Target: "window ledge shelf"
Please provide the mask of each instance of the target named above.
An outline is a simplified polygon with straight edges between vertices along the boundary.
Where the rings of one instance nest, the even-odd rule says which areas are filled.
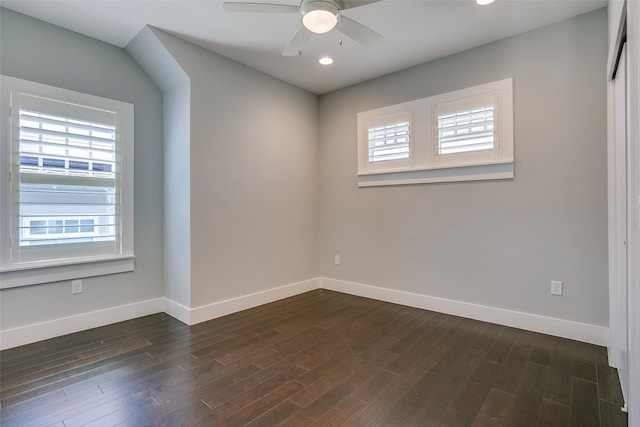
[[[76,260],[72,263],[41,264],[31,263],[4,268],[0,270],[0,289],[5,289],[46,283],[77,279],[133,271],[135,264],[135,260],[134,256],[122,256],[120,257],[89,259],[80,261]]]
[[[365,187],[422,184],[450,182],[457,182],[514,179],[514,161],[508,161],[506,162],[494,162],[483,164],[477,164],[470,166],[447,166],[418,169],[389,170],[363,173],[358,174],[358,187]]]

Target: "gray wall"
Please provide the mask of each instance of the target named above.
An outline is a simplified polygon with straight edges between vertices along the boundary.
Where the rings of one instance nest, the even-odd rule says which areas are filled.
[[[318,185],[317,153],[318,147],[318,104],[316,96],[175,37],[156,31],[163,44],[190,78],[190,151],[191,307],[196,307],[317,277],[318,220],[317,215]]]
[[[323,276],[337,279],[599,325],[607,325],[606,83],[607,25],[605,8],[576,18],[322,96],[320,109],[321,125],[320,176],[321,190],[320,269]],[[502,79],[514,77],[516,179],[507,181],[386,187],[358,189],[356,183],[356,113]],[[552,279],[565,281],[564,297],[552,297],[549,290]],[[341,255],[342,266],[333,266],[333,254]]]
[[[0,9],[0,73],[15,77],[118,100],[134,104],[135,112],[135,272],[84,279],[84,293],[72,296],[70,282],[62,282],[0,291],[0,328],[6,329],[160,297],[163,295],[162,248],[162,214],[163,210],[162,173],[162,101],[160,91],[131,58],[121,49],[4,9]]]
[[[179,65],[161,41],[161,38],[172,38],[162,32],[145,26],[126,46],[127,52],[134,58],[161,89],[163,94],[163,104],[164,202],[163,210],[164,256],[163,268],[164,276],[164,297],[185,307],[191,307],[191,223],[190,136],[191,111],[190,107],[191,93],[189,77]]]

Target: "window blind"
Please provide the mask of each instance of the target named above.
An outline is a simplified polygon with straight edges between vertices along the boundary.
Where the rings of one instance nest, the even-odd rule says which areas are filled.
[[[368,131],[368,145],[369,151],[368,158],[370,163],[374,163],[409,158],[410,154],[410,124],[407,120],[402,122],[371,128]]]
[[[119,200],[119,180],[117,156],[117,113],[21,94],[19,120],[19,197],[18,208],[19,246],[49,245],[116,240],[118,224]]]
[[[438,140],[437,155],[444,155],[485,150],[492,150],[494,147],[494,106],[488,106],[480,108],[468,109],[451,113],[443,114],[439,114],[437,118],[438,134]]]

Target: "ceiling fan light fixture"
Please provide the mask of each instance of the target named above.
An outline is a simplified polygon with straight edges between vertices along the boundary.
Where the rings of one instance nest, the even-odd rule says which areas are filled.
[[[311,32],[319,34],[325,33],[333,29],[337,24],[339,17],[339,11],[335,3],[328,1],[321,0],[317,1],[310,1],[304,4],[301,9],[303,14],[302,21],[304,26]]]

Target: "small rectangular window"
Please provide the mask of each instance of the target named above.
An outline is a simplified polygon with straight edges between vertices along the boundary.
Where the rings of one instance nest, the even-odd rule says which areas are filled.
[[[39,234],[37,235],[45,234],[48,232],[47,223],[47,221],[43,220],[34,220],[29,222],[29,228],[30,234]]]
[[[94,220],[92,219],[82,219],[84,220],[80,220],[80,232],[85,233],[94,233]]]
[[[364,112],[358,113],[358,187],[372,186],[418,184],[444,182],[509,179],[514,177],[513,102],[513,83],[511,78]]]
[[[474,96],[464,97],[448,102],[436,103],[433,108],[434,143],[434,164],[438,166],[464,166],[499,161],[502,154],[503,134],[500,130],[501,126],[500,92],[489,92]]]
[[[473,109],[467,109],[447,114],[442,114],[437,116],[438,130],[438,146],[437,144],[438,155],[443,155],[461,153],[484,150],[492,150],[494,146],[494,105],[489,105],[484,107]]]
[[[63,220],[49,220],[48,223],[48,227],[47,234],[59,234],[63,233]],[[21,245],[25,245],[22,242],[21,240],[21,244]]]
[[[368,129],[369,161],[371,163],[382,162],[409,158],[410,148],[410,132],[409,134],[410,125],[408,121],[400,122]]]
[[[65,229],[64,233],[67,234],[74,233],[78,233],[79,228],[78,227],[78,220],[66,220],[65,223]]]
[[[376,171],[404,169],[410,166],[413,160],[413,117],[410,111],[394,111],[387,114],[378,116],[368,120],[359,120],[358,134],[362,136],[364,146],[359,152],[359,170]]]

